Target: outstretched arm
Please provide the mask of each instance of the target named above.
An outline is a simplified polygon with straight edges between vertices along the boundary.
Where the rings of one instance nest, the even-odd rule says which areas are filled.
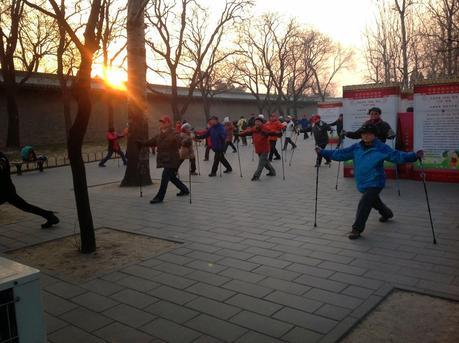
[[[316,148],[316,152],[324,157],[329,158],[336,161],[345,161],[353,159],[354,156],[355,144],[347,148],[331,150],[323,150],[319,148]]]
[[[400,164],[411,162],[415,162],[420,156],[420,152],[417,153],[413,152],[403,152],[396,150],[395,150],[390,147],[386,145],[385,144],[384,149],[384,150],[386,154],[385,160],[393,163]]]

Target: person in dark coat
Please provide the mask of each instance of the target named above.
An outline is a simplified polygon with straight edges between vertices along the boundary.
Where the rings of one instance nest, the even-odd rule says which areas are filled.
[[[375,126],[377,131],[376,132],[376,136],[381,142],[385,143],[387,139],[395,139],[395,133],[389,124],[381,119],[382,112],[380,108],[376,107],[371,107],[368,112],[370,119],[366,121],[363,125],[371,124]],[[345,137],[353,139],[360,139],[360,131],[358,130],[354,132],[349,132],[343,131]]]
[[[338,118],[333,122],[328,124],[330,127],[335,126],[336,126],[336,131],[339,138],[338,137],[338,142],[337,146],[340,147],[343,139],[343,134],[342,136],[343,130],[343,114],[340,114]]]
[[[0,151],[0,205],[6,202],[10,204],[23,211],[27,212],[43,217],[47,221],[40,226],[43,228],[49,228],[54,225],[59,223],[59,219],[54,214],[52,211],[45,210],[35,206],[28,203],[17,194],[16,189],[12,181],[10,171],[10,166],[8,158]]]
[[[321,120],[321,117],[318,115],[314,115],[311,119],[312,123],[312,127],[308,129],[313,135],[315,140],[316,146],[322,148],[320,149],[325,149],[329,142],[328,131],[332,130],[330,126]],[[317,157],[315,167],[320,167],[322,160],[322,155],[318,154]],[[325,164],[330,166],[331,162],[330,158],[325,155],[326,162]]]
[[[164,116],[159,120],[160,124],[160,133],[149,140],[145,142],[139,142],[139,145],[144,146],[152,146],[157,148],[157,168],[163,168],[160,187],[157,193],[150,203],[154,204],[158,203],[162,203],[166,193],[169,181],[173,183],[180,191],[176,196],[184,196],[189,195],[189,190],[177,177],[177,172],[180,165],[180,161],[179,150],[181,146],[181,139],[173,127],[171,119],[167,116]]]
[[[201,139],[205,138],[210,137],[211,144],[211,148],[214,152],[214,159],[211,171],[208,177],[215,177],[220,162],[226,168],[224,173],[232,173],[232,168],[229,162],[225,159],[226,137],[226,132],[224,127],[218,120],[217,116],[212,116],[209,120],[209,129],[202,131],[196,131],[196,138]]]
[[[361,141],[345,149],[323,150],[320,148],[316,148],[317,154],[338,161],[342,161],[353,160],[355,180],[358,190],[363,194],[358,205],[355,221],[352,226],[352,230],[349,235],[349,239],[358,239],[365,228],[366,222],[372,209],[376,209],[380,214],[380,222],[386,222],[393,217],[393,212],[381,200],[379,195],[385,186],[384,160],[399,164],[410,162],[414,162],[418,159],[422,159],[424,154],[422,150],[415,152],[401,152],[391,148],[379,140],[376,136],[378,132],[377,127],[371,124],[367,124],[360,129]]]
[[[298,121],[298,123],[300,127],[300,132],[304,134],[303,139],[305,140],[309,138],[307,131],[310,126],[311,126],[306,114],[304,114],[301,120]]]

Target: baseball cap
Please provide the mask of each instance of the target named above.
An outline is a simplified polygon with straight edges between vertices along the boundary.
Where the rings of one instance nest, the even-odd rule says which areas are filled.
[[[358,130],[359,134],[368,133],[372,133],[376,135],[377,133],[377,129],[375,125],[371,124],[365,124]]]

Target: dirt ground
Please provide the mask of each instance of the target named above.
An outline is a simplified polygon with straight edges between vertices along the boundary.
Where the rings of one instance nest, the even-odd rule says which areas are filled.
[[[7,204],[2,204],[0,207],[0,225],[4,225],[13,224],[24,218],[26,215],[24,212],[6,203]]]
[[[79,249],[79,235],[56,240],[6,253],[6,257],[36,268],[42,271],[69,281],[78,282],[84,281],[106,273],[120,269],[122,266],[147,259],[176,248],[180,244],[145,236],[106,228],[96,229],[97,252],[90,254],[80,254]]]
[[[411,342],[459,342],[459,302],[403,291],[396,291],[380,304],[376,309],[342,340],[342,342],[349,343],[354,343]]]

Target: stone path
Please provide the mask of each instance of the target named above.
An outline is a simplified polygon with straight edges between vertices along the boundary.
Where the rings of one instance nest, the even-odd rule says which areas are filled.
[[[311,140],[300,142],[291,167],[286,166],[286,181],[282,181],[280,160],[274,164],[279,176],[254,183],[250,181],[257,162],[251,162],[251,148],[241,146],[244,178],[239,177],[236,154],[228,153],[235,173],[208,179],[210,162],[201,162],[201,176],[194,177],[192,206],[186,198],[176,198],[176,189],[169,188],[165,203],[151,206],[148,202],[157,190],[157,184],[144,189],[145,198],[139,198],[137,189],[121,189],[116,182],[122,177],[124,170],[111,161],[103,169],[94,164],[87,165],[88,181],[95,224],[183,242],[177,250],[120,269],[82,284],[74,284],[43,274],[42,285],[49,342],[280,342],[335,342],[395,287],[459,298],[459,185],[435,183],[428,184],[439,244],[433,246],[422,184],[414,181],[400,181],[402,196],[397,196],[394,182],[390,181],[382,196],[395,213],[395,220],[385,224],[379,223],[373,212],[363,239],[351,242],[346,235],[350,228],[359,196],[352,179],[340,179],[339,191],[335,191],[336,163],[330,168],[320,168],[318,227],[313,229],[315,171]],[[62,222],[55,230],[39,230],[40,218],[24,215],[17,223],[0,226],[0,252],[72,234],[77,226],[69,168],[57,168],[41,174],[33,172],[14,178],[19,192],[31,202],[59,211]],[[158,170],[152,169],[153,178],[159,178]]]

